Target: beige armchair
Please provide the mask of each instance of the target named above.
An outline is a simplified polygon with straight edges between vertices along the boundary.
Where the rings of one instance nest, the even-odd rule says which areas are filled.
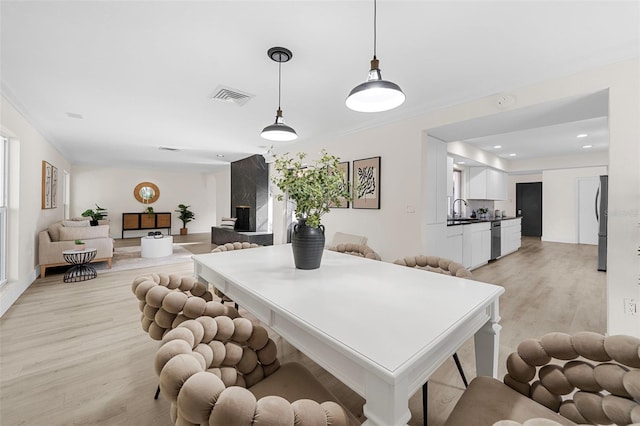
[[[381,260],[381,257],[372,249],[368,246],[364,244],[342,243],[335,246],[329,247],[329,250],[352,255],[371,259],[376,260]]]
[[[529,419],[537,418],[537,425],[543,419],[552,420],[562,425],[585,424],[609,424],[626,425],[640,423],[640,338],[620,335],[606,337],[598,333],[582,332],[572,335],[561,333],[549,333],[538,339],[528,339],[519,344],[516,352],[510,354],[506,361],[507,373],[502,382],[489,377],[477,377],[469,385],[446,422],[450,426],[467,424],[488,425],[509,425],[519,422],[527,424]]]
[[[181,277],[174,274],[153,273],[144,275],[135,278],[132,284],[132,291],[139,301],[139,308],[142,313],[141,318],[142,329],[154,340],[161,340],[167,332],[185,321],[202,316],[215,317],[223,315],[228,317],[235,318],[239,316],[236,308],[212,301],[213,297],[207,286],[191,277]],[[155,393],[154,399],[158,398],[160,387],[158,386]]]
[[[231,243],[226,243],[218,246],[211,251],[211,253],[216,253],[229,251],[245,249],[254,248],[260,247],[260,245],[254,243],[242,242],[233,242]]]
[[[231,243],[226,243],[218,246],[211,251],[211,253],[218,253],[237,250],[247,249],[260,247],[260,245],[254,243],[242,242],[235,242]],[[214,293],[223,303],[228,302],[234,303],[235,308],[238,309],[238,305],[234,301],[229,298],[223,293],[216,288],[214,288]]]
[[[405,258],[394,261],[395,264],[421,269],[432,272],[464,278],[473,279],[472,273],[461,264],[452,260],[435,256],[418,255],[418,256],[405,257]]]
[[[155,370],[159,377],[162,392],[171,402],[170,416],[175,425],[291,425],[324,425],[341,426],[349,424],[347,413],[337,402],[336,398],[304,367],[296,363],[288,363],[281,365],[278,359],[276,346],[262,326],[252,324],[248,319],[219,316],[215,318],[202,317],[184,322],[166,334],[155,358]]]
[[[152,273],[136,277],[132,284],[132,291],[139,301],[139,308],[142,313],[141,318],[142,328],[153,340],[161,340],[166,332],[176,327],[182,322],[202,316],[216,317],[220,316],[239,317],[237,310],[231,306],[227,306],[213,300],[213,296],[207,285],[198,281],[192,277],[181,277],[175,274]]]

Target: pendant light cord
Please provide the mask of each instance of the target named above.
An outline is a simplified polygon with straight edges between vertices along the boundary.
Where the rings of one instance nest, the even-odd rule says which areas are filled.
[[[278,62],[279,72],[279,80],[278,99],[278,110],[282,109],[281,108],[281,67],[281,61]]]
[[[376,0],[374,0],[374,50],[373,48],[374,54],[373,56],[375,60],[376,59],[376,55],[377,35],[377,11]]]

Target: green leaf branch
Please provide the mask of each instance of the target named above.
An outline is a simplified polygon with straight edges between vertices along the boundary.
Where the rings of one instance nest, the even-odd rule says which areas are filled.
[[[306,225],[317,228],[320,224],[320,218],[330,211],[331,206],[339,205],[342,199],[351,200],[352,198],[348,185],[345,185],[343,173],[339,166],[339,158],[329,154],[323,148],[320,158],[311,164],[306,164],[302,161],[307,157],[307,153],[299,153],[292,157],[288,153],[276,158],[275,165],[276,175],[272,180],[282,192],[288,194],[288,197],[296,203],[295,213],[297,218],[306,220]],[[283,201],[284,195],[280,194],[277,199]]]

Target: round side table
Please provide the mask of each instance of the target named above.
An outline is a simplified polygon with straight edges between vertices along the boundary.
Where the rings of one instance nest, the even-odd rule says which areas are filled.
[[[72,282],[78,282],[93,279],[97,277],[97,273],[94,267],[89,264],[95,257],[98,249],[92,248],[87,248],[83,250],[66,250],[62,252],[64,260],[73,265],[64,275],[63,282],[67,283]]]

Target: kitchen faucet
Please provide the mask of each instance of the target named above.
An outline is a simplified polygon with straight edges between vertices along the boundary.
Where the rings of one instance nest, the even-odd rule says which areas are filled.
[[[458,201],[462,201],[466,207],[467,205],[468,207],[468,203],[463,199],[455,199],[452,204],[453,219],[454,218],[456,218],[455,203]],[[461,215],[461,212],[460,213]]]

